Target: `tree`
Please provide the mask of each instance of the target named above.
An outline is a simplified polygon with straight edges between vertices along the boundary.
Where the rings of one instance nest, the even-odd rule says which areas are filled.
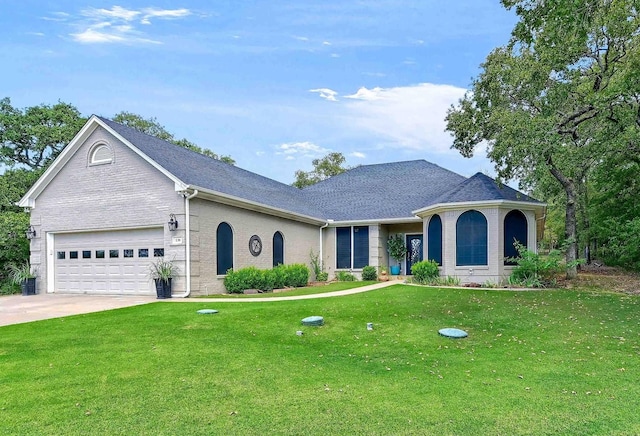
[[[235,165],[235,160],[229,156],[221,156],[208,149],[204,149],[192,142],[186,139],[176,139],[173,134],[169,133],[164,126],[159,123],[155,117],[146,119],[139,115],[124,111],[117,114],[113,117],[113,121],[131,127],[144,133],[175,144],[212,158],[220,160],[231,165]]]
[[[566,256],[568,278],[576,277],[575,262],[578,250],[577,213],[580,202],[589,202],[586,197],[588,180],[595,168],[610,163],[614,156],[618,157],[640,152],[640,103],[640,49],[638,12],[634,0],[587,0],[575,2],[544,2],[525,0],[501,0],[506,9],[514,9],[520,19],[513,31],[511,40],[506,46],[495,49],[483,64],[481,74],[472,82],[472,89],[447,115],[447,128],[454,136],[453,146],[465,156],[471,156],[479,145],[486,144],[488,157],[494,162],[499,178],[507,180],[517,178],[523,186],[551,193],[560,186],[565,196],[565,239],[568,244]]]
[[[0,162],[10,167],[19,166],[35,169],[44,168],[56,157],[81,128],[86,121],[75,107],[67,103],[59,102],[51,106],[42,104],[21,110],[13,107],[9,98],[0,99]]]
[[[342,153],[337,152],[333,152],[320,159],[315,159],[311,162],[314,168],[312,171],[306,172],[299,170],[295,172],[295,176],[296,180],[291,185],[300,189],[317,183],[328,178],[342,173],[349,169],[348,167],[342,167],[346,159]]]

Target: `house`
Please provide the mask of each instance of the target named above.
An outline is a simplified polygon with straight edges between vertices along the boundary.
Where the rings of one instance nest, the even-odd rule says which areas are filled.
[[[410,274],[412,264],[427,257],[440,263],[442,276],[457,276],[464,282],[500,282],[512,268],[504,258],[514,255],[514,238],[533,251],[541,234],[545,205],[480,173],[467,178],[423,160],[361,166],[302,190],[196,153],[94,115],[22,199],[18,205],[29,209],[36,236],[31,242],[31,261],[39,270],[38,292],[132,294],[154,294],[148,271],[150,263],[158,256],[174,260],[180,272],[173,285],[173,296],[205,295],[224,292],[223,280],[228,269],[250,266],[269,268],[280,263],[310,263],[310,250],[319,254],[324,268],[332,278],[336,271],[347,270],[358,274],[363,266],[393,266],[386,247],[390,235],[401,234],[409,249],[401,264],[402,274]]]

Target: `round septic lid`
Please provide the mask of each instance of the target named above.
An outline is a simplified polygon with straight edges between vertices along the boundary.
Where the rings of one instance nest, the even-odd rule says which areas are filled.
[[[463,338],[468,336],[467,332],[464,331],[456,328],[444,328],[439,330],[439,334],[446,337],[457,338]]]
[[[197,313],[202,314],[213,314],[218,313],[218,310],[210,309],[200,309],[202,310],[198,310]]]
[[[324,320],[323,317],[319,316],[312,316],[302,319],[302,323],[303,325],[312,326],[320,326],[324,324]]]

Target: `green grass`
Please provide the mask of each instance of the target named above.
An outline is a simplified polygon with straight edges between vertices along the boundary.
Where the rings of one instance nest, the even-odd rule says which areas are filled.
[[[267,434],[466,435],[627,435],[640,434],[640,374],[639,297],[571,291],[510,292],[501,290],[439,289],[399,285],[362,294],[325,299],[244,304],[199,302],[178,304],[163,302],[112,311],[0,328],[0,434],[118,434],[261,435]],[[469,332],[469,338],[455,341],[436,334],[441,327],[459,327]],[[299,320],[310,315],[323,315],[326,323],[323,327],[302,327]],[[216,315],[196,315],[200,308],[218,308]],[[366,331],[366,322],[374,322],[374,331]]]
[[[375,281],[358,281],[356,282],[332,282],[325,285],[312,286],[299,288],[292,288],[288,290],[280,292],[271,292],[256,294],[215,294],[201,297],[203,298],[267,298],[293,296],[318,294],[344,290],[375,284]]]

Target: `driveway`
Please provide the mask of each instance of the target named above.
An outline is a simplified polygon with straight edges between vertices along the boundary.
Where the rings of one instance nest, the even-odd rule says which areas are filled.
[[[0,326],[23,323],[72,315],[89,313],[150,303],[158,300],[153,296],[104,296],[82,295],[39,294],[30,296],[14,295],[0,297]]]

